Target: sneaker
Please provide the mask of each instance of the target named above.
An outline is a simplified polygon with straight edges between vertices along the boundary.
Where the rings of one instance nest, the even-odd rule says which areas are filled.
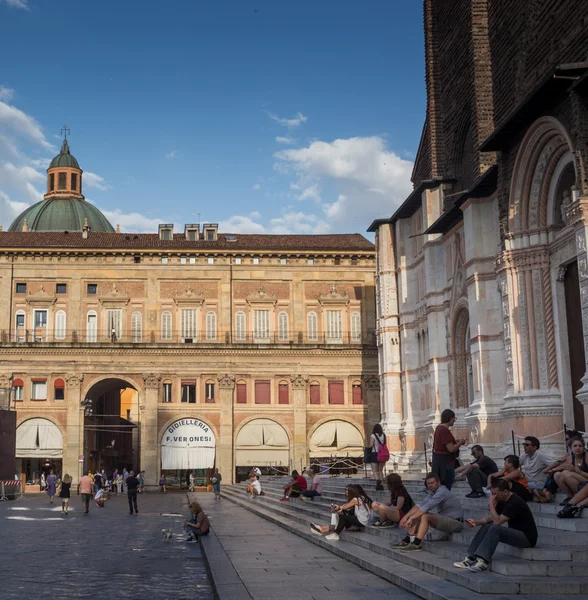
[[[463,561],[454,563],[454,566],[463,569],[469,569],[469,567],[474,565],[477,562],[476,559],[472,559],[468,555]]]
[[[401,540],[397,543],[390,546],[394,549],[401,549],[406,548],[409,544],[409,543],[403,540]]]
[[[482,488],[483,493],[487,496],[490,496],[491,494],[491,490],[485,487]]]
[[[403,552],[418,552],[422,551],[421,545],[419,544],[411,543],[400,549]]]
[[[321,534],[321,527],[315,523],[311,521],[310,525],[311,529],[313,532]]]
[[[484,498],[485,496],[484,492],[480,491],[473,491],[468,494],[465,495],[466,498],[472,498],[470,499],[479,498]]]
[[[192,543],[196,541],[196,540],[193,536],[189,536],[185,541],[188,543]]]
[[[300,499],[305,502],[309,501],[308,500],[308,497],[304,496],[300,496]]]
[[[280,502],[289,502],[289,498],[285,497],[284,497],[280,499]]]
[[[311,529],[310,527],[311,533],[312,533],[316,535],[321,536],[322,534],[323,533],[314,527],[313,528],[313,524],[311,524]]]
[[[338,541],[340,540],[340,536],[336,533],[334,532],[326,536],[326,539],[329,540],[334,541]]]
[[[473,572],[483,572],[489,570],[490,564],[483,559],[479,558],[478,558],[476,562],[472,565],[468,567],[468,571],[469,570]]]

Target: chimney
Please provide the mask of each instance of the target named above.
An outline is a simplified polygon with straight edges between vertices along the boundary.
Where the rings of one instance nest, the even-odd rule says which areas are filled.
[[[82,237],[83,239],[87,239],[89,230],[90,229],[89,227],[87,218],[85,218],[84,221],[84,223],[82,231]]]

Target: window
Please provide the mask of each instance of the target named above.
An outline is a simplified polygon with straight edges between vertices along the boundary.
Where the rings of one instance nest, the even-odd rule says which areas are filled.
[[[167,256],[162,256],[161,259],[161,264],[169,264],[169,257]]]
[[[246,341],[247,337],[246,328],[246,313],[241,311],[236,313],[235,318],[235,341]]]
[[[186,233],[187,240],[192,241],[196,241],[197,239],[197,230],[193,229],[188,229]]]
[[[67,173],[61,172],[59,173],[58,174],[58,190],[63,190],[67,189],[66,184]]]
[[[160,232],[160,238],[161,240],[170,241],[172,238],[172,230],[170,229],[161,229]]]
[[[206,232],[206,240],[209,241],[215,241],[215,230],[213,229],[207,229]]]
[[[336,310],[327,310],[327,343],[342,343],[342,311]]]
[[[47,320],[48,314],[47,310],[34,310],[34,342],[41,342],[45,341],[45,338],[47,326]]]
[[[180,259],[180,264],[184,265],[187,264],[187,257],[185,256],[181,256]]]
[[[258,343],[261,342],[269,342],[270,337],[269,328],[269,310],[254,310],[254,342]]]
[[[253,260],[253,264],[258,265],[260,261],[261,260],[257,257],[254,257]]]
[[[134,258],[134,263],[137,264],[141,263],[141,257],[139,255],[135,255]]]
[[[64,400],[65,398],[64,394],[65,384],[64,380],[60,378],[59,378],[55,380],[54,385],[54,399],[57,400]]]
[[[49,175],[49,191],[54,191],[55,187],[55,178],[53,173]]]
[[[363,404],[362,391],[362,387],[360,382],[354,382],[352,385],[352,401],[353,405],[359,405]]]
[[[182,388],[181,386],[182,391],[181,402],[186,403],[196,403],[196,381],[182,381]]]
[[[134,311],[131,316],[131,338],[133,343],[142,343],[142,313],[139,311]]]
[[[31,387],[31,400],[47,400],[47,383],[45,379],[39,379],[37,380],[33,379]]]
[[[239,265],[242,264],[242,258],[240,257],[236,257],[235,260],[235,264]]]
[[[106,326],[105,337],[112,341],[116,341],[122,337],[122,309],[106,309]]]
[[[172,401],[172,382],[170,381],[164,381],[162,385],[162,402],[165,403],[171,403]]]
[[[207,263],[210,264],[214,264],[214,257],[208,257],[207,259]]]
[[[73,190],[77,190],[77,175],[76,173],[72,173],[71,176],[71,189]]]
[[[13,380],[13,384],[14,400],[17,401],[24,401],[24,385],[22,379],[18,378]]]
[[[208,403],[214,403],[215,401],[215,386],[214,382],[206,382],[205,385],[205,402]]]
[[[278,404],[289,404],[289,385],[285,382],[280,382],[278,388],[279,393],[278,394]]]
[[[247,404],[247,384],[243,381],[239,381],[241,382],[237,382],[236,389],[237,389],[236,396],[236,402],[239,404]]]
[[[255,404],[271,404],[271,398],[270,381],[255,381]]]
[[[308,258],[307,263],[309,265],[314,265],[314,258]]]
[[[211,311],[207,313],[206,318],[206,339],[209,341],[215,341],[217,337],[216,324],[216,313]]]
[[[344,381],[330,381],[328,384],[328,404],[344,404]]]
[[[341,258],[339,257],[335,257],[334,260],[334,265],[340,265],[341,263]]]
[[[26,293],[27,289],[27,284],[25,283],[16,283],[16,293],[18,294],[22,294]]]
[[[97,284],[93,284],[89,283],[88,285],[87,283],[87,294],[89,295],[93,295],[97,294]]]
[[[321,397],[320,384],[317,382],[312,382],[310,385],[310,404],[317,405],[321,404]]]
[[[354,342],[361,342],[361,318],[359,312],[352,312],[351,315],[351,340]]]
[[[288,341],[289,337],[288,314],[285,312],[280,312],[278,316],[278,341]]]
[[[287,264],[287,258],[280,258],[280,264],[284,265]]]
[[[170,311],[163,311],[161,318],[161,340],[172,340],[172,315]]]
[[[15,342],[26,342],[26,316],[24,311],[20,311],[15,314]]]
[[[189,260],[189,264],[193,265],[196,264],[196,257],[190,257]]]
[[[87,313],[86,326],[86,341],[91,343],[97,341],[97,313],[94,311],[90,311]]]
[[[55,340],[64,340],[66,336],[66,314],[64,310],[58,310],[55,315]]]
[[[308,325],[307,324],[308,331],[307,333],[308,337],[308,341],[318,341],[318,317],[316,312],[309,312],[307,317]]]
[[[66,294],[67,290],[67,284],[63,283],[59,283],[57,284],[56,285],[56,294]]]
[[[192,309],[181,309],[181,335],[183,343],[194,343],[196,336],[196,309],[190,308]]]

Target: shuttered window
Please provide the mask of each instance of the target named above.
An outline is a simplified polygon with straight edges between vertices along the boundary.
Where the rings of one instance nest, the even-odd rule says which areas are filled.
[[[172,315],[170,311],[166,311],[162,313],[161,320],[161,340],[172,340]]]
[[[94,311],[90,311],[87,313],[86,334],[86,342],[97,342],[97,313]]]
[[[245,312],[236,312],[235,319],[235,341],[246,341],[247,337],[246,330],[246,316]]]
[[[270,381],[255,381],[255,404],[270,404],[271,400]]]
[[[352,312],[351,315],[351,339],[353,342],[357,342],[361,341],[361,318],[359,312]]]
[[[181,398],[181,402],[188,403],[196,403],[196,381],[182,381],[181,386],[181,391],[182,393]]]
[[[269,342],[270,336],[269,324],[270,316],[270,310],[254,310],[254,342]]]
[[[328,400],[329,404],[344,404],[344,381],[330,381],[328,385]]]
[[[54,382],[54,399],[57,400],[64,400],[65,396],[64,393],[65,383],[63,379],[61,378],[57,378]]]
[[[280,383],[279,386],[279,396],[278,398],[279,404],[289,404],[289,387],[287,383]]]
[[[195,341],[196,335],[196,309],[181,309],[181,336],[183,341]]]
[[[320,404],[321,396],[320,388],[320,384],[316,383],[317,384],[311,384],[310,387],[310,404],[316,404],[316,405]]]
[[[66,336],[66,314],[64,310],[58,310],[55,315],[55,340],[64,340]]]
[[[206,316],[206,338],[208,341],[212,341],[216,340],[217,336],[216,317],[216,312],[208,312]]]
[[[342,343],[342,312],[337,310],[327,310],[327,343]]]
[[[138,343],[142,342],[142,313],[139,311],[134,311],[131,316],[131,338],[133,343]]]
[[[170,381],[164,381],[162,385],[162,402],[167,403],[171,403],[172,401],[172,382]]]
[[[354,383],[352,386],[352,403],[355,405],[359,405],[363,404],[362,391],[362,387],[360,383]]]
[[[309,312],[307,317],[308,323],[307,330],[308,328],[308,341],[318,341],[318,317],[316,312]]]
[[[278,316],[278,341],[289,341],[289,331],[288,314],[285,312],[280,312]]]
[[[237,383],[236,402],[239,404],[246,404],[247,402],[247,384],[245,383]]]
[[[214,403],[215,401],[215,386],[214,382],[206,382],[205,385],[205,403]]]
[[[111,340],[113,332],[118,340],[122,337],[122,309],[106,309],[106,333],[105,337]]]

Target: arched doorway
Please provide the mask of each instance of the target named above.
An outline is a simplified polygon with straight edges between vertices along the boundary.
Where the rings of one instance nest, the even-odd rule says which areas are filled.
[[[116,469],[140,470],[140,420],[138,392],[135,386],[123,379],[114,377],[100,380],[88,389],[82,402],[84,409],[84,429],[83,458],[84,470],[88,469],[93,472],[104,469],[108,475]]]
[[[454,349],[456,398],[455,407],[460,409],[467,408],[473,403],[473,376],[472,361],[470,345],[470,335],[469,314],[467,309],[463,308],[458,312],[455,322],[454,335],[453,337],[455,345]]]
[[[357,427],[350,423],[342,420],[330,420],[318,426],[310,436],[309,450],[310,459],[333,458],[357,458],[363,456],[364,448],[364,442],[363,437]]]

